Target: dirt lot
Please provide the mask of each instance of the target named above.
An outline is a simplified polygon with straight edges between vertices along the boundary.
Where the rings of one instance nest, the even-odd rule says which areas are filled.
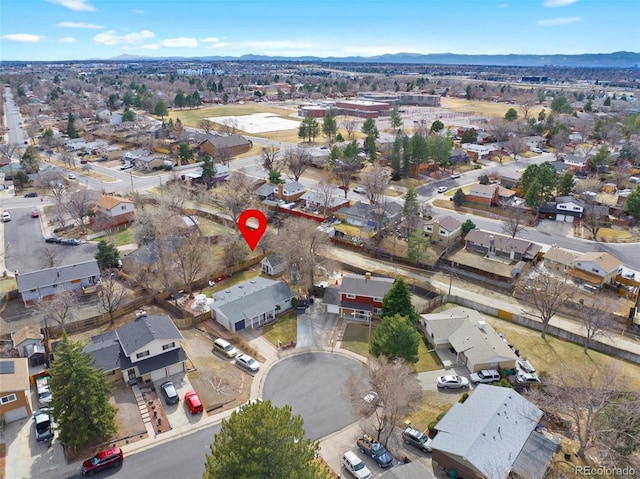
[[[253,377],[238,368],[232,360],[226,360],[212,352],[212,341],[199,330],[181,330],[185,340],[183,344],[189,360],[188,378],[199,395],[207,412],[222,408],[226,409],[237,406],[248,401]]]

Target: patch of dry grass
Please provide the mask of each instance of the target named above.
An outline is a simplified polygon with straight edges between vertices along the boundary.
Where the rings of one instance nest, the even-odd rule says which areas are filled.
[[[498,117],[503,118],[505,114],[510,108],[514,108],[518,112],[518,116],[522,116],[522,112],[517,104],[497,103],[486,101],[472,100],[468,100],[460,98],[444,97],[441,100],[442,107],[452,111],[464,113],[471,113],[475,115]],[[529,112],[529,117],[536,117],[543,107],[539,106],[531,109]]]

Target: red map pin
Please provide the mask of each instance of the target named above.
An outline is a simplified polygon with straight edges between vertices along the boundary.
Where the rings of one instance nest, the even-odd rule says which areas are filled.
[[[238,220],[238,227],[249,247],[251,251],[254,251],[256,247],[266,230],[267,226],[267,219],[262,211],[255,209],[248,209],[241,214]],[[257,228],[250,227],[246,224],[251,217],[257,221]]]

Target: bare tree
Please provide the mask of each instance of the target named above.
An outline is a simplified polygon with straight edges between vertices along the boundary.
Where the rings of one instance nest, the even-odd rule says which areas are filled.
[[[602,226],[604,220],[608,214],[608,207],[598,204],[589,196],[585,204],[583,218],[583,223],[591,234],[594,241],[597,241],[597,235]]]
[[[56,324],[65,332],[66,323],[74,317],[73,310],[74,307],[77,303],[77,296],[76,292],[68,291],[62,291],[52,296],[51,299],[43,300],[37,307],[38,312],[43,316],[45,323],[45,327],[47,330],[47,334],[49,334],[47,325],[52,322]]]
[[[171,268],[179,275],[180,279],[187,289],[190,297],[192,296],[193,288],[193,283],[199,278],[207,276],[210,272],[210,250],[206,242],[202,236],[195,231],[188,231],[183,234],[175,235],[175,249],[170,253]]]
[[[247,200],[251,195],[253,191],[251,179],[241,171],[234,171],[216,192],[218,203],[224,213],[230,216],[234,226],[237,230],[237,221],[241,213],[248,207]]]
[[[570,361],[555,370],[540,388],[532,388],[526,395],[548,414],[552,414],[567,419],[571,425],[571,431],[566,431],[579,446],[576,456],[587,460],[587,455],[593,456],[606,465],[618,467],[631,459],[640,445],[640,395],[636,392],[628,392],[628,385],[618,369],[609,364],[599,365],[592,361]]]
[[[111,273],[107,273],[102,276],[100,287],[98,290],[99,308],[105,313],[109,314],[110,320],[110,324],[114,325],[114,312],[119,308],[126,296],[126,289]]]
[[[537,103],[537,96],[528,92],[527,94],[520,98],[519,103],[519,107],[523,115],[524,120],[527,121],[531,110]]]
[[[311,156],[305,148],[298,148],[296,149],[288,149],[283,153],[282,158],[279,162],[279,167],[293,177],[295,181],[298,181],[300,177],[311,163]]]
[[[580,138],[582,142],[586,142],[589,138],[593,130],[593,120],[589,118],[578,118],[573,121],[573,128],[576,132],[580,134]]]
[[[507,143],[507,147],[511,152],[515,161],[517,161],[517,156],[527,150],[527,147],[523,139],[519,136],[512,136]]]
[[[348,139],[353,139],[353,134],[355,130],[357,127],[358,122],[356,120],[350,119],[346,119],[342,121],[341,126],[347,131]]]
[[[219,129],[221,133],[226,134],[233,134],[237,133],[238,129],[238,121],[235,119],[229,118],[221,121]]]
[[[10,164],[14,156],[18,151],[19,146],[15,143],[2,143],[0,146],[0,158],[7,160]]]
[[[275,253],[292,265],[295,264],[298,270],[301,284],[310,292],[313,288],[316,269],[326,263],[325,253],[329,244],[328,236],[314,227],[309,227],[308,220],[292,217],[286,219],[278,234],[279,241],[276,245]]]
[[[231,160],[233,156],[231,148],[227,147],[220,147],[215,150],[213,159],[216,163],[223,164],[229,166]]]
[[[56,247],[49,246],[45,246],[41,248],[41,263],[43,269],[52,268],[61,265],[61,255],[60,248]]]
[[[376,439],[386,446],[395,426],[400,423],[402,419],[412,412],[422,397],[422,389],[411,367],[401,360],[389,361],[384,355],[370,360],[366,368],[366,374],[352,375],[348,378],[346,393],[352,403],[360,412],[362,416],[370,418],[373,427],[376,431]],[[376,395],[366,396],[374,391]]]
[[[507,216],[504,220],[502,226],[502,231],[514,238],[524,229],[524,225],[526,214],[524,209],[512,206],[506,206]]]
[[[279,149],[275,146],[267,146],[262,148],[262,153],[261,162],[260,166],[267,172],[274,168],[277,160]]]
[[[224,268],[229,268],[245,261],[249,254],[249,250],[245,241],[237,234],[227,234],[222,237],[221,243],[223,250],[223,256],[222,260]]]
[[[200,120],[198,124],[198,127],[204,131],[207,135],[211,133],[211,131],[213,131],[215,126],[214,122],[208,119],[204,118],[205,119]]]
[[[579,310],[579,319],[585,331],[585,341],[583,349],[584,354],[588,354],[588,350],[593,340],[600,337],[605,338],[609,337],[611,319],[608,313],[598,308],[600,302],[598,299],[594,299],[585,304],[581,299]]]
[[[374,167],[367,172],[363,172],[360,176],[360,182],[366,189],[367,196],[371,204],[376,204],[384,193],[389,180],[387,172],[383,167]]]
[[[567,145],[569,142],[569,135],[567,131],[563,129],[559,129],[553,136],[550,141],[550,144],[555,150],[556,159],[558,159],[562,153],[564,153]]]
[[[541,336],[544,340],[548,327],[549,323],[565,302],[569,301],[573,295],[573,286],[563,281],[559,280],[548,274],[543,273],[533,272],[534,276],[523,281],[519,286],[521,295],[527,299],[533,307],[533,311],[524,311],[525,313],[538,319],[542,322],[542,327]]]
[[[322,209],[322,213],[326,218],[328,210],[331,204],[331,199],[335,193],[336,187],[331,180],[330,176],[326,173],[323,173],[320,178],[316,185],[316,193],[318,196],[318,200],[321,205]]]
[[[82,233],[86,233],[86,226],[85,221],[92,213],[92,206],[94,201],[92,196],[87,188],[80,188],[68,194],[65,204],[65,208],[73,220],[81,229]]]

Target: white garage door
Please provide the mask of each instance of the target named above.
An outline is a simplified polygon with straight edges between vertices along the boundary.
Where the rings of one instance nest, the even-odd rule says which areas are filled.
[[[570,223],[572,223],[574,221],[574,217],[572,216],[565,216],[565,220],[563,221]]]
[[[167,369],[163,368],[155,371],[151,373],[151,381],[153,382],[158,381],[167,377],[166,370]]]
[[[327,304],[326,307],[327,313],[339,314],[339,306],[337,305]]]
[[[28,416],[27,407],[25,406],[19,408],[4,412],[3,415],[5,422],[9,423],[26,417]]]
[[[181,363],[170,366],[168,369],[167,367],[168,376],[181,373],[184,372],[184,363]]]
[[[559,214],[557,214],[556,219],[556,221],[560,222],[564,222],[565,220],[565,215]]]

